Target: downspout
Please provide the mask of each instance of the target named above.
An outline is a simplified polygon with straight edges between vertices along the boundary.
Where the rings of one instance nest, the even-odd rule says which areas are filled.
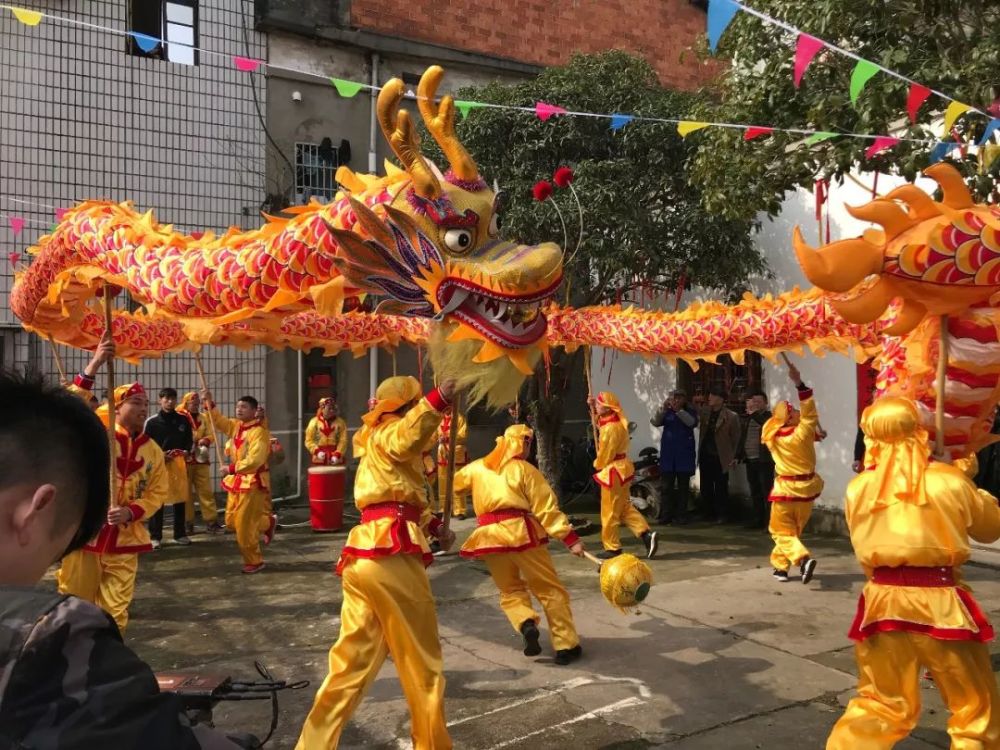
[[[302,494],[302,486],[303,448],[304,444],[303,425],[304,418],[303,413],[303,391],[304,357],[303,352],[299,351],[297,361],[298,384],[297,391],[297,402],[296,406],[297,418],[296,429],[277,432],[273,434],[295,434],[297,446],[296,454],[297,458],[296,465],[296,490],[294,494],[272,499],[272,502],[277,503],[298,499]]]
[[[371,83],[370,96],[370,126],[368,164],[369,174],[377,174],[377,145],[378,131],[377,104],[379,80],[378,75],[380,58],[377,52],[372,52],[370,56]],[[379,382],[378,373],[379,355],[378,346],[373,346],[369,351],[369,397],[374,398]]]

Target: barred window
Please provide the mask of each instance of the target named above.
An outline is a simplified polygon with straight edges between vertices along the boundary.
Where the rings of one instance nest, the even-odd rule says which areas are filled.
[[[335,173],[339,164],[338,151],[332,145],[331,138],[324,138],[321,143],[295,142],[295,158],[296,178],[295,182],[296,204],[307,204],[312,196],[321,201],[328,201],[332,199],[336,191]]]

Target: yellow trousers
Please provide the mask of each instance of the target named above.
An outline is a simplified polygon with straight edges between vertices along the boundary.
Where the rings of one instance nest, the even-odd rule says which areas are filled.
[[[562,585],[554,568],[550,553],[546,547],[540,546],[522,552],[500,553],[486,555],[482,558],[500,592],[500,605],[514,629],[519,633],[522,624],[527,620],[532,620],[537,624],[541,620],[532,607],[530,594],[534,594],[541,604],[548,622],[553,646],[557,650],[571,649],[579,644],[579,639],[574,625],[568,592]]]
[[[447,472],[447,467],[439,467],[437,485],[437,493],[436,502],[432,510],[436,513],[443,513],[445,503],[446,487],[445,476]],[[468,515],[468,496],[454,493],[452,504],[452,516],[464,515]]]
[[[985,643],[962,641],[940,641],[923,634],[903,632],[887,632],[874,635],[855,645],[855,653],[859,672],[858,695],[850,701],[843,715],[834,727],[826,745],[827,750],[888,750],[908,735],[916,725],[920,714],[920,672],[922,667],[929,670],[941,695],[951,714],[948,724],[952,750],[990,750],[1000,747],[1000,698],[988,648]]]
[[[810,556],[810,552],[801,541],[800,537],[810,517],[812,509],[812,502],[772,502],[768,531],[774,541],[774,547],[769,559],[774,569],[786,571],[793,565],[797,565]]]
[[[269,525],[269,518],[263,513],[267,491],[256,487],[246,492],[228,493],[225,521],[227,527],[234,530],[236,534],[236,540],[245,564],[256,565],[263,562],[260,544],[260,535],[266,531]]]
[[[207,524],[216,523],[218,519],[218,513],[211,478],[211,467],[206,464],[188,464],[187,470],[190,490],[186,507],[186,518],[187,522],[193,522],[195,517],[194,503],[197,499],[203,521]]]
[[[606,550],[617,550],[622,549],[619,534],[619,527],[623,522],[637,538],[649,530],[648,524],[641,514],[632,505],[629,498],[629,485],[616,485],[610,488],[601,486],[601,541]]]
[[[123,635],[128,621],[128,608],[133,598],[138,562],[138,554],[106,554],[77,550],[64,557],[57,575],[58,590],[62,594],[75,596],[95,604],[109,614],[116,622]]]
[[[329,653],[329,672],[318,691],[296,746],[297,750],[329,750],[337,747],[342,730],[378,673],[388,654],[392,656],[410,712],[413,750],[450,750],[452,743],[446,729],[443,698],[445,683],[434,599],[422,562],[418,556],[401,554],[371,559],[354,559],[343,569],[340,635]]]

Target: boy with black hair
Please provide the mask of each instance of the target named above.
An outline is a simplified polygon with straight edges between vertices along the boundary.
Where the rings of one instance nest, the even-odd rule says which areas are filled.
[[[158,413],[146,421],[144,431],[164,452],[166,470],[169,482],[169,491],[166,504],[172,508],[173,518],[173,534],[176,544],[187,546],[191,543],[187,535],[186,520],[186,509],[190,494],[187,471],[187,459],[194,446],[193,430],[191,422],[187,417],[176,410],[177,390],[166,386],[158,393],[160,409]],[[159,549],[162,541],[164,508],[160,508],[150,519],[149,528],[153,549]]]
[[[260,545],[260,535],[264,535],[264,544],[269,545],[273,537],[277,519],[273,513],[265,514],[264,510],[269,499],[270,487],[269,463],[270,453],[270,436],[267,428],[257,416],[259,405],[257,399],[249,395],[242,396],[237,402],[233,420],[219,413],[210,391],[202,391],[201,400],[206,410],[210,412],[215,428],[230,437],[225,449],[230,463],[225,469],[222,485],[228,494],[225,521],[227,527],[235,530],[237,541],[244,563],[243,574],[254,574],[263,569],[264,563]]]
[[[142,747],[146,750],[188,749],[221,750],[238,747],[213,730],[187,726],[178,697],[160,693],[153,673],[123,642],[112,617],[86,601],[33,588],[51,565],[67,554],[75,553],[102,530],[109,515],[109,457],[107,432],[82,399],[63,388],[49,387],[39,378],[0,372],[0,464],[5,468],[0,474],[0,615],[4,636],[0,641],[0,747]]]

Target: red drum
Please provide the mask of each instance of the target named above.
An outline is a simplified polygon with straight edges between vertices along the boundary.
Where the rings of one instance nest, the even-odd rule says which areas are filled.
[[[308,478],[310,509],[310,525],[314,531],[320,532],[339,531],[343,525],[343,509],[345,489],[345,466],[313,466],[308,469]]]

